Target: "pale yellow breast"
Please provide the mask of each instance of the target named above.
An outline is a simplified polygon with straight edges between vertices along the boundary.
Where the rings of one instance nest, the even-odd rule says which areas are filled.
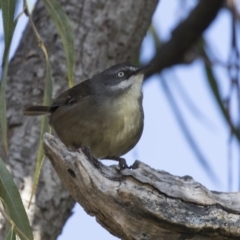
[[[118,110],[119,108],[117,115],[118,118],[122,119],[123,125],[124,126],[122,130],[123,131],[120,131],[116,137],[115,141],[120,142],[124,141],[126,138],[126,136],[129,137],[134,133],[134,128],[135,130],[136,126],[140,124],[141,118],[141,112],[138,100],[137,99],[132,97],[133,96],[128,96],[131,94],[126,94],[127,96],[121,99],[117,104]]]
[[[104,135],[103,141],[110,146],[109,156],[120,156],[124,153],[128,151],[130,147],[135,145],[138,140],[138,133],[142,128],[142,111],[139,99],[142,93],[141,94],[142,81],[143,77],[141,75],[137,80],[136,78],[130,89],[126,91],[123,96],[120,96],[117,100],[112,102],[112,106],[111,109],[116,109],[112,113],[112,117],[106,123],[112,126],[107,127]]]

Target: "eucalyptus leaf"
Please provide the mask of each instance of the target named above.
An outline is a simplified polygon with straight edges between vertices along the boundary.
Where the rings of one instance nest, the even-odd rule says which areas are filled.
[[[5,235],[5,240],[16,240],[16,234],[13,227],[10,227],[8,231],[7,232],[6,237]]]
[[[40,143],[39,144],[37,159],[35,172],[34,175],[33,187],[30,198],[29,205],[30,206],[32,199],[33,195],[35,192],[39,179],[43,162],[44,160],[43,141],[43,136],[45,132],[50,132],[50,127],[48,123],[48,118],[47,120],[46,116],[42,116],[41,123]],[[51,67],[48,59],[46,59],[46,75],[45,82],[44,99],[43,104],[46,105],[50,105],[52,101],[52,84]]]
[[[67,67],[69,86],[72,87],[73,85],[74,65],[75,60],[74,45],[74,35],[72,29],[71,24],[67,16],[63,10],[58,0],[43,0],[44,4],[50,15],[57,29],[63,43],[63,45],[66,57],[67,63]]]
[[[0,2],[2,10],[3,21],[4,35],[4,42],[5,46],[4,51],[2,62],[2,72],[0,84],[0,122],[1,132],[4,148],[6,152],[8,147],[7,140],[7,129],[6,108],[6,97],[5,93],[7,77],[8,67],[8,61],[10,48],[13,34],[16,24],[16,22],[14,22],[14,14],[16,6],[16,0],[1,0]]]
[[[162,77],[160,82],[164,90],[165,96],[166,96],[175,116],[178,123],[190,147],[190,148],[194,153],[197,158],[198,161],[208,175],[208,176],[215,184],[219,184],[219,180],[216,174],[199,148],[187,125],[186,120],[181,112],[181,111],[168,85],[168,81],[167,81]]]
[[[1,158],[0,159],[0,197],[2,200],[5,207],[8,211],[9,216],[18,229],[29,239],[33,239],[33,236],[31,227],[21,198],[17,188],[13,180],[11,175],[7,169],[6,166]],[[20,238],[23,239],[25,238]]]
[[[209,85],[210,89],[212,92],[218,106],[221,112],[223,117],[227,123],[229,127],[231,132],[236,138],[239,143],[240,141],[240,136],[239,132],[232,122],[229,114],[227,110],[224,105],[224,102],[222,98],[221,94],[219,90],[218,83],[217,79],[211,67],[205,62],[204,65],[204,70],[206,74],[206,78]],[[202,55],[207,61],[208,62],[210,62],[210,60],[206,50],[205,51],[205,47],[206,43],[204,42],[202,43],[200,51]]]

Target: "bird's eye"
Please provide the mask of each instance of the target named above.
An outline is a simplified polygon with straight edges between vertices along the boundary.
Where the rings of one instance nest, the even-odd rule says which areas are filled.
[[[118,77],[123,77],[124,76],[124,72],[119,72],[118,75]]]

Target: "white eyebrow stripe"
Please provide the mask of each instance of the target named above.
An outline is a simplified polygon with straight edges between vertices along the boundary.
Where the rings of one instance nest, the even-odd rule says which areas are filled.
[[[136,86],[137,85],[141,86],[143,79],[143,74],[141,74],[139,75],[130,77],[128,80],[125,80],[120,82],[116,85],[111,86],[109,87],[113,90],[121,89],[125,89],[131,86],[132,85]]]
[[[135,71],[139,68],[131,66],[127,68],[132,71]]]
[[[133,79],[128,79],[130,80],[125,80],[120,82],[119,84],[112,86],[109,87],[114,90],[119,89],[123,89],[127,88],[133,84]]]

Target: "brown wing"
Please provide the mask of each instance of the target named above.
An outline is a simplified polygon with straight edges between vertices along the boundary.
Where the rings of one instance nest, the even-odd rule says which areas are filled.
[[[81,99],[85,97],[90,95],[92,93],[91,88],[91,83],[89,79],[82,82],[67,90],[62,93],[54,100],[52,104],[49,108],[49,112],[53,112],[59,107],[63,105],[71,105],[75,103]]]

